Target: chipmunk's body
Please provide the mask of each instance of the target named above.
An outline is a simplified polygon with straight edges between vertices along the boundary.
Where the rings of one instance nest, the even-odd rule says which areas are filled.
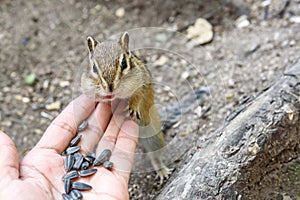
[[[159,115],[154,103],[154,87],[150,73],[144,64],[132,53],[128,50],[129,38],[128,34],[124,32],[119,41],[108,41],[100,43],[91,37],[87,38],[89,53],[89,59],[90,63],[88,72],[83,74],[81,80],[81,85],[83,92],[97,101],[111,101],[116,98],[125,99],[129,99],[129,112],[132,119],[140,125],[140,137],[139,141],[148,153],[149,153],[153,167],[158,173],[161,179],[168,176],[170,172],[168,168],[162,163],[161,156],[161,149],[165,146],[163,134],[161,130],[161,124]]]

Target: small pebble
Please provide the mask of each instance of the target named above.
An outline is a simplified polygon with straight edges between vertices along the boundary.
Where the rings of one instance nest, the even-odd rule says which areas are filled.
[[[29,43],[30,39],[26,37],[27,38],[23,38],[22,43],[25,47],[28,43]]]
[[[120,8],[118,8],[115,13],[116,16],[120,18],[124,17],[125,13],[125,9],[122,7]]]
[[[262,7],[266,7],[270,5],[271,4],[271,0],[267,0],[263,1],[260,5]]]
[[[84,121],[78,126],[77,131],[78,133],[84,131],[86,128],[88,124],[88,123],[86,120]]]
[[[187,32],[187,37],[192,40],[189,43],[189,45],[195,46],[208,43],[209,42],[213,39],[213,35],[214,35],[213,31],[213,27],[206,19],[202,18],[198,18],[195,22],[195,24],[191,26],[188,27]]]
[[[44,88],[42,89],[48,89],[50,81],[49,83],[49,80],[45,80],[43,83],[42,87]]]
[[[101,4],[100,6],[99,4],[95,6],[95,8],[98,12],[101,8]]]
[[[52,120],[54,119],[54,117],[46,112],[42,111],[40,114],[41,116],[47,119]]]
[[[158,66],[162,66],[166,64],[169,60],[170,59],[166,56],[162,55],[163,56],[159,56],[161,57],[155,61],[154,61],[153,65]]]
[[[199,106],[195,109],[194,108],[194,113],[196,113],[196,114],[199,118],[202,117],[203,113],[202,108],[203,107]]]
[[[245,15],[241,15],[243,16],[238,17],[235,22],[235,26],[238,28],[244,28],[250,25],[250,21],[249,21],[247,16]]]
[[[181,78],[184,80],[186,80],[190,75],[188,71],[184,71],[181,75]]]
[[[235,94],[234,96],[234,93],[227,93],[225,97],[227,101],[228,100],[232,100],[230,99],[234,98]]]
[[[113,167],[113,163],[110,161],[105,161],[103,164],[104,169],[105,168],[110,169]]]
[[[290,18],[290,22],[295,23],[300,23],[300,16],[291,16]]]
[[[58,101],[45,105],[45,108],[50,111],[57,110],[59,110],[61,107],[61,102],[59,101]]]
[[[68,81],[61,81],[60,80],[59,85],[61,88],[66,87],[70,85],[70,82]]]
[[[29,103],[30,101],[31,100],[27,97],[23,97],[22,99],[23,103]]]
[[[168,38],[167,34],[163,33],[159,33],[155,35],[155,39],[160,42],[163,43],[165,43],[168,39]]]
[[[25,81],[26,85],[31,86],[33,86],[35,84],[36,80],[36,74],[34,73],[32,73],[30,74],[25,77]]]

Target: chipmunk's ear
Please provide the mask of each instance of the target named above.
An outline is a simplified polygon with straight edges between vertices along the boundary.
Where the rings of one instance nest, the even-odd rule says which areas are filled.
[[[122,36],[120,38],[119,42],[123,49],[127,52],[129,48],[129,34],[126,32],[124,32]]]
[[[97,42],[92,36],[88,36],[87,39],[87,44],[90,52],[92,55],[97,44]]]

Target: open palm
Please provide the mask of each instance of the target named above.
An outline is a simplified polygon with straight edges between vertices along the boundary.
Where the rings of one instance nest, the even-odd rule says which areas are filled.
[[[97,167],[97,173],[91,176],[77,179],[90,185],[94,188],[83,193],[84,199],[128,199],[128,182],[133,163],[134,153],[136,147],[138,135],[138,127],[133,121],[126,121],[122,113],[124,106],[122,102],[113,112],[111,105],[104,103],[100,103],[96,104],[85,96],[82,95],[69,104],[55,120],[50,125],[39,142],[20,162],[15,145],[11,139],[4,133],[0,131],[0,150],[1,154],[0,159],[0,199],[62,199],[62,193],[64,193],[64,184],[61,177],[66,173],[64,169],[64,160],[61,154],[68,146],[70,141],[76,134],[77,127],[82,121],[87,119],[89,124],[86,130],[82,132],[82,138],[80,144],[81,148],[80,152],[84,154],[96,150],[97,156],[104,149],[112,149],[112,155],[110,159],[114,164],[113,169],[109,170],[102,167]]]

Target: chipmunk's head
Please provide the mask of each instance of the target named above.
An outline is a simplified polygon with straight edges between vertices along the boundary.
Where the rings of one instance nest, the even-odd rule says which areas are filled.
[[[141,85],[139,78],[135,78],[139,75],[139,72],[134,69],[136,65],[132,60],[131,57],[132,56],[129,50],[129,36],[127,32],[125,32],[118,41],[109,41],[99,42],[92,37],[91,36],[87,37],[87,44],[89,52],[89,63],[88,72],[83,73],[81,80],[81,86],[84,93],[93,98],[99,101],[112,100],[116,98],[127,98],[137,89],[137,85]]]

